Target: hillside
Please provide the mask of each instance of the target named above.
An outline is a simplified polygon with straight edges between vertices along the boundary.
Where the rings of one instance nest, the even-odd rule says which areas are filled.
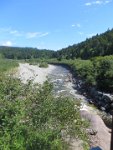
[[[80,43],[76,44],[73,45],[66,48],[64,48],[59,51],[57,51],[57,57],[60,58],[72,59],[77,58],[87,59],[97,56],[101,56],[112,55],[113,53],[113,29],[109,30],[106,31],[106,32],[99,35],[97,33],[97,35],[92,37],[92,38],[87,39],[84,41]]]
[[[24,59],[39,58],[50,58],[54,57],[54,54],[55,52],[51,50],[44,50],[46,49],[40,50],[36,48],[30,48],[26,47],[24,48],[16,47],[12,47],[0,46],[0,53],[1,53],[3,57],[10,59]]]

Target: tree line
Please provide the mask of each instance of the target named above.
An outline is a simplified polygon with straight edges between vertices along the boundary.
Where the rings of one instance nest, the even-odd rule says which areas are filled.
[[[54,57],[55,52],[51,50],[45,50],[47,49],[40,50],[36,48],[31,48],[27,47],[23,48],[24,47],[20,48],[22,47],[12,47],[0,46],[0,52],[2,56],[3,57],[9,59],[25,59],[40,58],[50,58]]]

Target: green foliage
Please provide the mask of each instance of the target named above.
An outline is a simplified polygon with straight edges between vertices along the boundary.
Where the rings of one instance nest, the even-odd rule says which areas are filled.
[[[7,71],[18,66],[18,62],[14,60],[2,59],[0,57],[0,72],[2,73]]]
[[[78,138],[83,139],[83,141],[87,141],[87,137],[84,131],[85,127],[87,127],[87,123],[81,119],[79,112],[79,105],[75,101],[68,98],[61,98],[63,97],[54,98],[51,93],[52,89],[52,85],[47,82],[45,82],[43,86],[35,85],[33,86],[31,82],[25,85],[21,83],[18,79],[11,78],[10,76],[0,76],[0,108],[1,106],[0,113],[0,149],[13,150],[64,150],[68,149],[68,145],[65,141],[65,137],[63,137],[62,132],[65,132],[66,135],[70,135]]]
[[[84,78],[85,83],[91,85],[95,85],[96,83],[95,78],[95,74],[93,65],[91,61],[89,60],[84,61],[86,60],[76,60],[75,62],[74,60],[74,65],[72,66],[76,68],[75,71],[76,69],[76,74],[82,78],[83,80]]]
[[[25,62],[29,63],[31,65],[37,65],[42,68],[47,68],[48,66],[47,59],[30,59]]]
[[[18,60],[23,59],[29,59],[44,58],[50,58],[54,57],[55,52],[51,50],[44,50],[46,49],[40,50],[36,48],[25,48],[13,47],[9,47],[1,46],[0,49],[0,53],[4,58],[13,59],[20,59]]]
[[[93,60],[93,65],[94,63],[96,77],[97,83],[97,87],[102,90],[104,91],[111,92],[113,91],[113,56],[107,56],[103,57],[98,57],[94,59]]]
[[[47,68],[48,67],[48,63],[44,62],[40,62],[39,65],[39,67],[43,68]]]

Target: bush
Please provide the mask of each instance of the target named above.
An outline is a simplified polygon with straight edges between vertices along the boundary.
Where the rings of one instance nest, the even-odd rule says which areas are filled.
[[[40,62],[39,65],[39,67],[43,68],[47,68],[48,66],[49,65],[45,62]]]
[[[15,150],[19,149],[24,150],[61,150],[65,150],[68,148],[68,144],[65,142],[65,138],[62,135],[62,131],[65,131],[66,135],[68,135],[82,139],[87,142],[87,137],[84,131],[85,127],[87,126],[86,122],[81,119],[79,112],[79,105],[75,106],[76,102],[68,98],[61,98],[63,97],[54,98],[51,93],[52,89],[52,85],[47,82],[46,81],[43,86],[34,85],[33,87],[31,82],[26,85],[24,85],[18,80],[3,76],[0,80],[2,85],[0,89],[0,108],[1,106],[0,113],[0,148],[10,150],[8,149]]]

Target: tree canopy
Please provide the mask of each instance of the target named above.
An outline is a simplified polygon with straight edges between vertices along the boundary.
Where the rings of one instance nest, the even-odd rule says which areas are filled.
[[[11,47],[1,46],[0,49],[0,53],[1,53],[3,57],[10,59],[24,59],[39,58],[50,58],[54,57],[54,54],[55,52],[51,50],[45,50],[47,49],[40,50],[36,48],[30,48],[26,47],[26,48],[15,47]]]

